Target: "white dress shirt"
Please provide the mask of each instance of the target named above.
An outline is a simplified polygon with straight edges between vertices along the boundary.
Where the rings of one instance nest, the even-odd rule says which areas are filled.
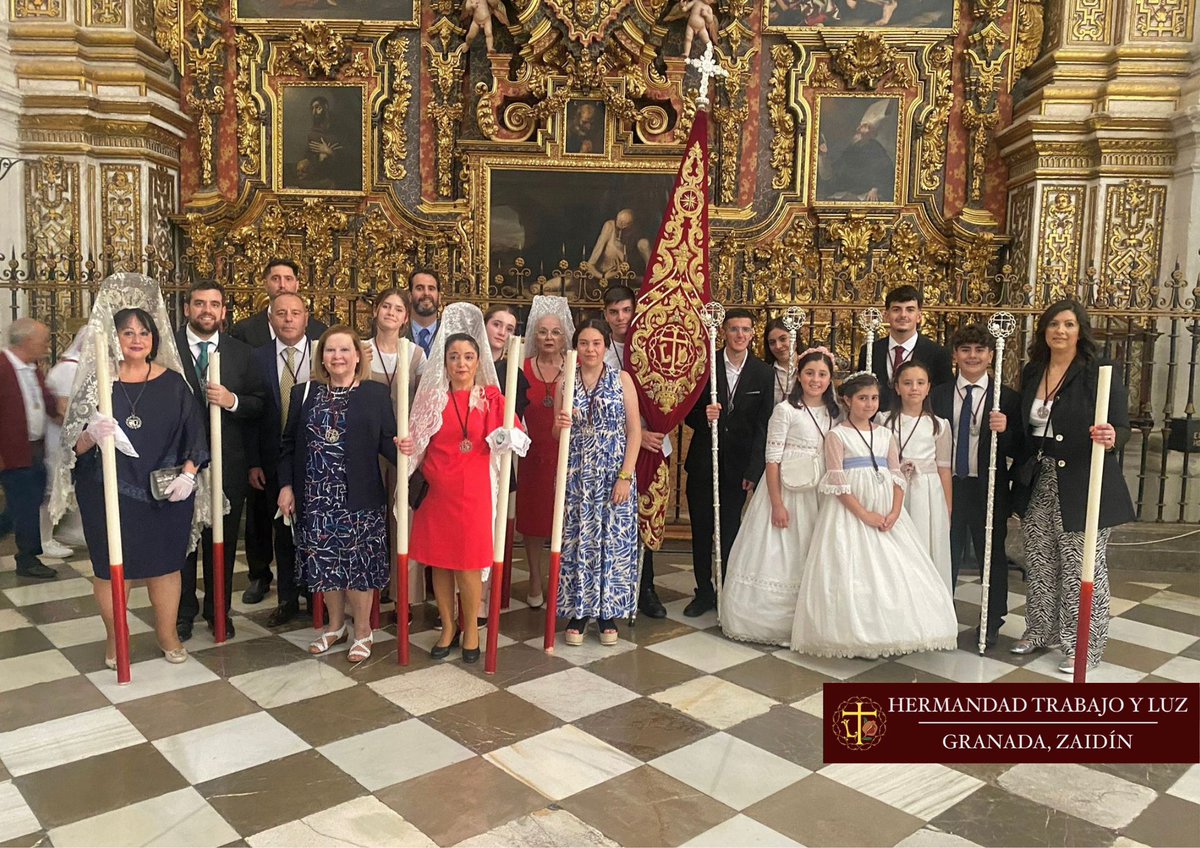
[[[966,410],[966,414],[974,417],[973,433],[970,437],[968,455],[968,477],[979,477],[978,460],[979,443],[981,430],[986,425],[984,409],[990,382],[986,374],[973,383],[960,375],[956,378],[953,405],[952,436],[957,440],[960,420],[962,414],[967,387],[972,386],[972,409]],[[957,455],[957,446],[953,455]]]
[[[725,373],[727,378],[728,396],[727,411],[731,410],[734,404],[734,398],[739,381],[746,362],[749,356],[749,352],[747,350],[741,366],[736,366],[731,362],[727,349],[723,355]]]
[[[194,362],[199,362],[200,354],[200,343],[205,342],[209,343],[208,354],[210,363],[213,354],[218,351],[219,339],[219,332],[215,332],[207,339],[199,337],[193,330],[189,323],[185,331],[190,351]],[[235,412],[239,405],[239,397],[235,394],[231,393],[233,397],[233,405],[226,411]]]
[[[46,427],[46,413],[43,395],[34,364],[26,363],[10,350],[5,348],[5,353],[13,366],[23,398],[29,441],[40,441],[45,437]]]

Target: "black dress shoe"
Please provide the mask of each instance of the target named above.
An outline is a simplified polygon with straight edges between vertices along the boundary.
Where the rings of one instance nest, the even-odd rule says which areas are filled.
[[[455,634],[451,642],[447,646],[442,646],[435,644],[430,651],[430,656],[434,659],[443,659],[449,656],[452,649],[456,648],[459,644],[461,634]]]
[[[58,575],[57,571],[39,562],[23,567],[17,566],[16,573],[18,576],[36,579],[55,579]]]
[[[225,635],[227,640],[233,639],[236,635],[234,625],[231,617],[227,615],[226,620]],[[208,623],[209,630],[215,634],[215,626],[214,622],[210,621]]]
[[[250,581],[249,585],[242,595],[242,602],[246,604],[256,604],[261,602],[269,590],[270,586],[270,580],[255,579]]]
[[[299,605],[298,601],[292,601],[277,606],[268,617],[265,623],[267,627],[279,627],[289,622],[299,615]]]
[[[666,617],[667,611],[657,595],[655,590],[652,586],[640,593],[638,608],[640,613],[650,618],[661,619]]]
[[[193,634],[193,621],[177,621],[177,634],[181,642],[185,642],[191,639]]]
[[[479,646],[474,649],[469,649],[463,648],[462,653],[462,659],[465,664],[473,664],[479,660],[481,652]]]
[[[710,610],[715,609],[716,603],[715,596],[707,595],[697,595],[685,608],[683,612],[686,617],[698,617]]]

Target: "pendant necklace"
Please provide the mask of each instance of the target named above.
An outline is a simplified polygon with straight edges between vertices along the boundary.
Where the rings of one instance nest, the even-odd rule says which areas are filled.
[[[125,424],[131,429],[135,430],[140,429],[143,425],[143,420],[136,414],[136,406],[144,393],[148,384],[152,367],[151,363],[147,363],[148,365],[146,380],[142,383],[142,387],[137,396],[137,400],[132,400],[129,395],[122,380],[117,382],[130,406],[130,413],[125,419]]]
[[[600,383],[603,379],[606,371],[606,366],[602,365],[600,374],[589,393],[581,371],[578,378],[580,392],[586,401],[587,413],[587,422],[583,429],[586,436],[593,437],[595,433],[594,414],[595,403],[598,393]]]
[[[340,439],[341,433],[337,426],[340,420],[341,414],[340,410],[335,411],[331,408],[331,421],[330,425],[326,430],[325,439],[328,444],[336,444]],[[330,386],[329,389],[331,396],[331,400],[340,400],[346,396],[352,387],[336,387]]]
[[[903,412],[898,413],[896,417],[894,431],[899,441],[898,452],[898,458],[902,463],[904,459],[904,450],[920,425],[925,412],[922,410],[917,417],[915,422],[909,433],[907,438],[899,439],[903,436],[902,421]]]
[[[374,339],[374,344],[375,348],[379,355],[379,364],[389,388],[392,387],[394,379],[398,369],[399,348],[395,355],[397,358],[396,362],[392,369],[391,373],[388,372],[384,356],[384,352],[378,343],[378,339]]]
[[[553,387],[562,375],[563,371],[563,366],[559,365],[558,372],[552,380],[548,382],[543,377],[538,361],[538,357],[535,355],[532,361],[539,380],[543,383],[546,388],[546,394],[543,399],[542,405],[547,408],[551,408],[554,404]]]
[[[466,418],[460,414],[456,398],[455,393],[452,389],[449,396],[454,409],[456,417],[462,430],[462,439],[459,444],[460,453],[465,454],[470,453],[473,447],[473,443],[468,436],[468,424],[470,411],[469,402],[469,391],[468,394],[468,404]]]
[[[868,430],[870,437],[870,441],[863,435],[861,431],[854,422],[848,420],[848,422],[868,449],[872,467],[877,478],[882,481],[884,477],[880,471],[873,447],[873,436],[874,428],[868,420]]]
[[[1050,368],[1047,364],[1043,380],[1044,396],[1042,400],[1036,401],[1031,412],[1031,417],[1040,424],[1049,421],[1051,407],[1062,387],[1067,375],[1066,369],[1052,391],[1049,387],[1049,376]]]

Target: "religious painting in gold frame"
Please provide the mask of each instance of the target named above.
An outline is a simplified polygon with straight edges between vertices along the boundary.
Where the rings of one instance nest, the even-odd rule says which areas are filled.
[[[605,101],[598,99],[573,99],[568,101],[565,107],[565,126],[564,153],[572,155],[585,155],[606,156],[606,127],[607,107]]]
[[[264,24],[302,20],[351,23],[392,27],[415,27],[419,25],[420,12],[419,0],[304,0],[230,0],[232,17],[235,22]]]
[[[898,96],[880,96],[872,94],[819,94],[816,99],[811,172],[813,177],[810,195],[813,204],[823,206],[896,205],[903,202],[902,165],[903,161],[902,98]]]
[[[878,30],[943,36],[958,29],[958,8],[960,0],[763,0],[763,16],[766,32],[817,33],[822,30]]]
[[[491,157],[481,160],[475,207],[479,244],[487,246],[480,258],[484,275],[496,297],[517,296],[539,292],[564,294],[574,299],[597,300],[603,289],[612,284],[640,285],[670,197],[679,162],[669,160],[627,159],[606,167],[594,165],[574,166],[568,156],[550,162],[537,159],[505,160]]]
[[[304,82],[300,84],[281,84],[275,100],[274,162],[274,186],[276,191],[323,195],[362,194],[366,189],[370,175],[369,144],[368,92],[365,84]]]

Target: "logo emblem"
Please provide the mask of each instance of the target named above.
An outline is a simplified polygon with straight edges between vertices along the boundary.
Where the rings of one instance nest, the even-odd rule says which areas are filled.
[[[834,735],[842,745],[849,749],[858,751],[870,749],[879,743],[886,729],[886,717],[879,704],[868,698],[851,698],[842,702],[834,712],[832,719]]]

